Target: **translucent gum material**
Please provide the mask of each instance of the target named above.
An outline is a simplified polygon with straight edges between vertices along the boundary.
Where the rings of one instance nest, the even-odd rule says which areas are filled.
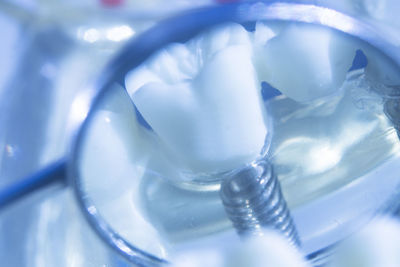
[[[399,155],[400,144],[395,130],[383,112],[384,98],[375,92],[374,83],[370,83],[361,70],[353,72],[345,83],[340,94],[328,99],[317,101],[307,105],[296,103],[289,99],[277,99],[269,103],[269,110],[274,119],[274,127],[275,137],[271,150],[271,158],[282,184],[283,191],[289,203],[296,203],[300,205],[302,201],[291,201],[302,194],[304,202],[317,196],[305,196],[304,192],[311,190],[320,195],[338,188],[358,177],[394,156]],[[301,184],[294,182],[302,180]],[[305,154],[304,150],[310,152]]]
[[[366,74],[370,79],[370,80],[374,81],[379,84],[380,83],[387,86],[400,85],[400,75],[397,70],[396,65],[385,57],[382,56],[382,53],[379,53],[373,49],[368,47],[364,47],[363,49],[368,59],[368,63],[366,67]]]

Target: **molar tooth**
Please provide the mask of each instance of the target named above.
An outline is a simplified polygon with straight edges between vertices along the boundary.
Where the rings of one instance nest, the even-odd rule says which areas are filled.
[[[188,70],[190,74],[190,62],[188,62],[188,52],[186,46],[182,44],[173,44],[162,50],[157,53],[155,57],[154,56],[149,65],[149,69],[159,76],[165,83],[171,84],[175,84],[189,78],[187,72]]]
[[[126,80],[127,89],[140,112],[174,157],[194,171],[219,171],[228,170],[253,159],[261,152],[267,131],[264,121],[263,109],[259,85],[251,59],[252,51],[248,32],[240,25],[231,25],[226,28],[220,28],[189,42],[187,45],[177,44],[168,47],[166,51],[158,53],[151,61],[146,70],[138,70],[146,74],[148,82],[143,84],[144,79],[134,71],[128,74]]]
[[[225,24],[218,27],[205,34],[199,38],[194,40],[195,46],[199,47],[203,51],[202,55],[204,59],[203,60],[211,59],[214,55],[229,46],[238,45],[242,45],[247,47],[251,50],[251,44],[250,35],[240,24],[228,23],[230,24]]]

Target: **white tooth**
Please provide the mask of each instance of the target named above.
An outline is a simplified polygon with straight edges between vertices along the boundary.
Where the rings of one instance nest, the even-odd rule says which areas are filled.
[[[182,72],[183,76],[180,81],[183,79],[187,79],[188,80],[192,79],[195,75],[197,75],[199,67],[198,62],[194,54],[189,49],[187,45],[181,44],[175,44],[169,47],[168,48],[169,54],[175,59],[177,63],[176,63],[178,70]],[[168,68],[171,66],[166,66],[164,67]]]
[[[165,253],[163,242],[158,231],[145,219],[136,199],[140,196],[141,184],[147,164],[153,153],[153,146],[151,137],[138,124],[134,116],[135,111],[128,95],[123,88],[113,88],[112,93],[96,112],[87,133],[87,138],[83,143],[81,169],[80,169],[84,184],[85,191],[96,204],[96,206],[101,212],[104,219],[113,222],[113,228],[118,229],[118,233],[122,235],[129,240],[134,240],[139,244],[141,248],[164,259]]]
[[[250,59],[250,55],[246,46],[232,46],[223,50],[215,55],[214,59],[206,64],[194,84],[196,97],[199,105],[202,109],[200,123],[205,132],[199,138],[199,144],[205,144],[199,147],[199,158],[209,159],[213,162],[217,162],[222,166],[225,159],[236,159],[234,164],[238,164],[238,161],[248,160],[255,156],[260,152],[263,145],[266,134],[266,129],[264,123],[262,104],[260,100],[258,84],[255,76],[255,72]],[[234,167],[231,162],[229,167]]]
[[[145,131],[138,124],[135,117],[135,111],[127,93],[123,88],[113,87],[112,94],[108,94],[107,101],[102,102],[95,114],[88,131],[86,139],[83,146],[82,168],[83,176],[87,181],[87,187],[97,193],[105,194],[109,197],[116,197],[120,195],[125,188],[116,186],[113,190],[109,191],[109,186],[115,182],[115,177],[126,177],[125,173],[129,173],[131,177],[138,176],[137,179],[142,175],[139,170],[145,166],[150,155],[151,141]],[[120,181],[125,185],[132,182],[132,179],[124,180]],[[132,167],[131,161],[135,161],[138,164]],[[124,172],[128,167],[130,172]],[[131,170],[136,168],[136,172]],[[98,167],[100,163],[101,168]]]
[[[150,69],[157,75],[166,83],[171,84],[175,84],[187,79],[191,78],[187,73],[188,71],[190,75],[190,70],[187,69],[192,65],[188,61],[188,51],[185,45],[181,44],[174,44],[159,52],[149,65],[149,69]],[[182,68],[184,66],[187,68]]]
[[[210,58],[214,56],[214,54],[229,46],[236,45],[242,45],[247,46],[250,50],[251,46],[249,34],[240,24],[229,23],[218,27],[205,34],[200,38],[193,42],[200,47],[203,51],[203,55],[204,59]]]
[[[352,41],[348,40],[343,36],[326,28],[318,27],[311,25],[296,25],[292,24],[281,30],[277,36],[269,40],[264,47],[260,55],[255,55],[258,72],[260,80],[266,81],[279,90],[288,97],[300,102],[307,102],[333,93],[341,86],[350,67],[356,50]]]
[[[263,146],[267,131],[264,124],[263,111],[259,90],[258,83],[251,60],[251,48],[248,33],[241,26],[235,25],[214,31],[215,36],[210,34],[188,43],[189,50],[182,45],[172,45],[166,51],[153,58],[149,68],[158,76],[160,81],[152,82],[156,79],[149,79],[150,82],[138,88],[138,75],[135,71],[129,74],[126,79],[127,88],[135,104],[146,120],[173,154],[193,170],[200,171],[215,171],[226,170],[253,159],[259,154]]]
[[[265,23],[259,22],[257,22],[255,27],[254,36],[254,45],[259,46],[263,46],[272,38],[276,36],[276,34],[271,27],[268,27]],[[256,57],[257,59],[257,54]]]
[[[168,84],[175,84],[192,78],[197,72],[196,68],[197,68],[194,56],[190,54],[190,52],[184,44],[174,44],[160,51],[149,60],[149,64],[138,66],[135,70],[130,72],[125,78],[125,81],[128,86],[127,90],[131,95],[143,86],[149,83],[156,82]]]
[[[173,85],[169,85],[162,83],[148,83],[142,87],[132,95],[133,100],[138,109],[146,120],[161,139],[165,141],[165,144],[173,150],[179,150],[191,145],[191,138],[196,135],[195,129],[190,129],[195,127],[196,122],[194,117],[197,113],[197,104],[192,93],[193,89],[189,85],[184,83]]]
[[[155,82],[161,82],[161,79],[152,71],[146,66],[140,66],[135,69],[135,71],[131,71],[126,77],[126,84],[129,84],[128,92],[131,94],[133,93],[143,86],[148,83]]]

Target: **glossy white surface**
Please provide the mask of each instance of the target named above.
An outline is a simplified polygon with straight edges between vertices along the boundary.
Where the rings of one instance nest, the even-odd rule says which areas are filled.
[[[316,99],[334,94],[341,85],[345,79],[347,71],[350,68],[357,45],[354,41],[331,30],[326,28],[321,28],[310,25],[296,25],[294,24],[278,28],[275,33],[277,35],[269,39],[257,49],[254,57],[256,61],[256,69],[260,80],[267,82],[287,96],[292,99],[299,102],[309,102]]]
[[[138,109],[167,149],[167,153],[191,172],[210,172],[227,171],[256,158],[263,148],[266,135],[270,129],[265,126],[264,119],[269,120],[263,111],[259,85],[251,59],[252,55],[252,49],[248,32],[241,26],[237,24],[218,27],[205,35],[192,40],[187,44],[173,44],[150,59],[147,64],[129,74],[126,78],[127,89]]]

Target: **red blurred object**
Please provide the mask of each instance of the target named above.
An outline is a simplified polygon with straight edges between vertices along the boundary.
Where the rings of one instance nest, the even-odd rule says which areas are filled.
[[[121,6],[124,2],[124,0],[100,0],[100,1],[103,6],[110,7],[114,7]]]

